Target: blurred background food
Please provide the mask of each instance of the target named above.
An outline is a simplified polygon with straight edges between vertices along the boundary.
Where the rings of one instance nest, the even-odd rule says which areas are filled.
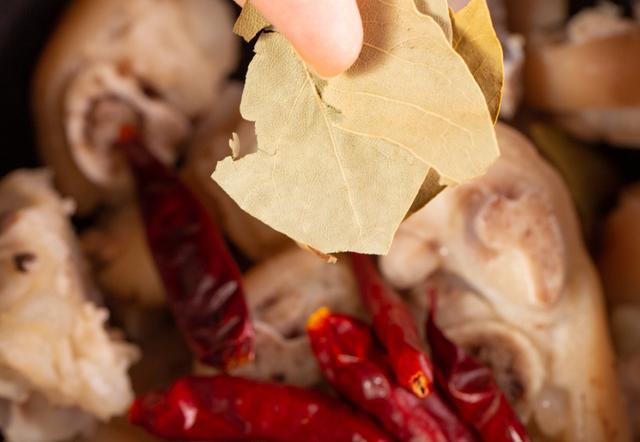
[[[168,385],[176,377],[193,371],[193,361],[164,304],[164,290],[152,261],[125,162],[111,147],[117,127],[124,122],[142,122],[145,140],[155,156],[178,171],[219,224],[246,275],[247,298],[256,322],[259,349],[257,363],[238,370],[241,375],[307,386],[321,382],[303,331],[307,315],[325,303],[344,313],[363,315],[347,264],[328,266],[243,211],[209,177],[217,161],[229,154],[229,134],[238,133],[240,156],[256,150],[252,124],[241,119],[238,110],[243,74],[252,50],[230,33],[237,9],[227,0],[4,0],[0,8],[0,82],[3,94],[1,176],[20,168],[48,166],[54,177],[56,195],[45,172],[15,172],[0,184],[0,236],[2,312],[12,310],[14,303],[30,309],[83,310],[87,324],[80,338],[55,318],[32,339],[78,340],[76,353],[65,360],[65,370],[104,370],[102,381],[113,384],[108,400],[95,400],[97,386],[65,385],[66,379],[43,378],[4,359],[5,343],[24,338],[0,319],[3,345],[0,349],[0,424],[7,439],[20,442],[56,441],[91,434],[97,422],[123,413],[132,394]],[[437,221],[452,209],[447,204],[466,191],[471,202],[474,192],[463,189],[416,217],[442,227],[448,247],[470,260],[464,268],[435,260],[434,242],[409,233],[409,248],[402,248],[402,231],[390,256],[381,261],[386,277],[405,293],[417,312],[425,312],[424,286],[430,284],[446,294],[441,321],[457,340],[494,368],[504,389],[517,385],[508,396],[520,414],[544,440],[570,440],[572,417],[563,405],[571,402],[571,385],[582,382],[584,373],[603,373],[604,385],[615,385],[608,370],[609,350],[599,312],[600,289],[580,244],[578,229],[600,274],[617,358],[616,365],[636,439],[640,440],[640,38],[640,4],[627,0],[597,3],[589,0],[488,0],[495,26],[504,48],[506,80],[501,118],[528,136],[540,153],[564,180],[580,218],[579,228],[568,213],[568,197],[551,171],[528,180],[555,204],[550,212],[563,224],[557,232],[540,218],[540,199],[522,197],[522,187],[504,191],[506,204],[494,203],[493,222],[507,209],[540,222],[532,244],[512,234],[513,245],[500,243],[488,222],[482,239],[501,249],[519,249],[526,258],[519,268],[507,252],[494,274],[478,264],[466,243],[457,244],[455,226]],[[581,327],[596,334],[582,343],[602,357],[574,373],[545,372],[544,361],[562,354],[564,348],[548,349],[546,334],[529,332],[539,318],[530,312],[555,306],[564,295],[591,321],[560,332],[568,343]],[[32,279],[46,282],[56,276],[16,248],[23,244],[46,253],[50,244],[33,244],[21,223],[39,223],[67,252],[45,260],[69,270],[73,284],[86,279],[66,300],[54,289],[34,301]],[[97,432],[85,440],[153,440],[119,419],[97,426]],[[592,400],[617,419],[617,399],[594,392]],[[566,274],[585,279],[564,292]],[[523,141],[531,165],[543,162]],[[482,345],[482,339],[506,343],[496,350]],[[55,353],[37,362],[43,368],[60,355]],[[5,224],[9,212],[28,220]],[[523,177],[537,168],[519,163]],[[76,240],[66,219],[70,215],[80,239]],[[606,440],[625,440],[623,430]],[[592,434],[601,434],[605,425],[595,424]],[[482,324],[464,324],[465,314]],[[449,0],[455,10],[467,1]],[[198,365],[195,372],[210,373],[212,369]],[[126,368],[137,360],[127,379]],[[563,356],[583,358],[577,351]],[[459,281],[473,281],[475,288]]]

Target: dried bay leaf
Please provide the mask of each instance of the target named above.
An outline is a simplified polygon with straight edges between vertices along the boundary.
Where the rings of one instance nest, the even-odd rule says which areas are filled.
[[[452,13],[453,33],[453,47],[463,58],[480,86],[486,98],[488,106],[494,122],[498,120],[501,104],[504,79],[504,70],[502,46],[493,27],[489,10],[486,0],[471,0],[466,6],[456,13]]]
[[[416,6],[421,13],[431,16],[442,29],[449,42],[452,42],[453,32],[452,21],[449,12],[448,2],[445,0],[414,0]]]
[[[413,0],[360,0],[359,4],[365,29],[364,48],[356,64],[345,74],[326,80],[316,78],[299,58],[289,43],[279,33],[269,32],[261,34],[255,48],[256,54],[249,68],[241,108],[243,118],[256,122],[258,152],[235,161],[229,158],[219,163],[213,177],[244,210],[294,239],[326,254],[346,251],[385,254],[396,230],[415,200],[427,177],[441,176],[443,181],[458,183],[482,174],[499,155],[492,122],[483,94],[463,60],[452,48],[442,30],[433,18],[420,12]],[[432,179],[425,182],[433,189]]]
[[[453,41],[453,25],[447,0],[415,0],[416,8],[424,14],[431,16],[442,29],[449,42]],[[413,203],[406,216],[408,216],[420,209],[441,192],[447,186],[441,185],[439,176],[432,168],[424,181]]]
[[[253,5],[251,1],[247,0],[243,7],[240,15],[233,28],[233,32],[243,38],[246,42],[250,42],[259,32],[266,28],[270,27],[270,23],[266,19]]]
[[[441,183],[439,175],[432,169],[430,169],[418,193],[405,217],[407,217],[421,209],[447,187]]]
[[[365,25],[365,39],[360,57],[347,73],[329,80],[322,92],[322,98],[329,106],[340,110],[341,122],[334,127],[339,130],[361,137],[383,139],[410,153],[429,167],[434,168],[443,179],[458,183],[481,175],[497,156],[497,145],[491,121],[483,95],[464,62],[445,40],[439,28],[430,17],[420,14],[411,0],[396,0],[392,2],[369,0],[359,3],[364,18],[373,17],[397,24],[380,26],[377,21]]]
[[[353,135],[335,130],[327,121],[338,122],[341,114],[320,101],[313,78],[281,34],[268,33],[261,36],[256,46],[256,55],[250,68],[241,110],[246,119],[255,120],[259,143],[259,151],[235,162],[230,160],[219,163],[214,174],[216,180],[243,209],[293,238],[326,254],[343,250],[369,250],[374,235],[374,252],[383,253],[408,207],[399,206],[396,202],[406,200],[406,189],[412,189],[410,200],[414,198],[426,174],[425,166],[406,152],[395,152],[396,148],[381,140],[364,139],[362,144]],[[279,93],[264,94],[264,89],[250,86],[255,73]],[[279,61],[277,69],[268,66],[271,58]],[[269,54],[269,59],[263,60],[265,52]],[[262,61],[268,64],[262,71]],[[364,168],[362,163],[372,163]],[[389,222],[390,217],[398,221]]]

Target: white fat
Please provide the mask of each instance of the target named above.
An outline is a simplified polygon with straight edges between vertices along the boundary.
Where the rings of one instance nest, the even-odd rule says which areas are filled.
[[[121,153],[117,152],[115,144],[119,137],[121,128],[126,125],[140,127],[147,147],[158,159],[167,164],[173,164],[178,154],[180,143],[188,136],[190,125],[185,115],[167,103],[146,95],[138,81],[128,72],[122,72],[113,64],[96,64],[77,75],[67,90],[66,101],[66,132],[71,153],[79,169],[93,182],[102,187],[116,191],[121,191],[131,185],[128,169]]]
[[[0,396],[11,403],[7,431],[32,431],[34,436],[9,438],[18,442],[59,440],[61,432],[70,431],[93,418],[106,419],[124,412],[133,398],[127,370],[138,354],[134,348],[112,336],[106,326],[107,310],[94,303],[99,297],[87,277],[87,270],[67,218],[64,201],[52,190],[49,174],[43,171],[17,171],[0,181],[0,211],[6,219],[0,233],[0,257],[25,256],[30,257],[13,268],[0,266],[2,272],[0,293],[11,293],[11,286],[15,280],[18,294],[2,300],[0,307],[0,372],[4,373]],[[61,427],[49,430],[57,422]],[[74,424],[63,425],[67,421]]]

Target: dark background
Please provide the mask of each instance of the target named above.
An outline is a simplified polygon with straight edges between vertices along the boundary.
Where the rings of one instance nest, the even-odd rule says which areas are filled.
[[[29,85],[35,64],[49,34],[55,25],[56,20],[63,10],[67,0],[0,0],[0,137],[0,176],[15,168],[37,166],[37,158],[35,153],[29,105]],[[597,0],[572,0],[571,8],[573,13],[583,7],[595,4]],[[251,52],[246,49],[244,61],[236,76],[241,77]],[[631,9],[631,0],[617,0],[616,3],[623,5],[628,13]],[[630,153],[621,152],[614,154],[621,156],[620,164],[629,164],[626,160]]]
[[[29,85],[33,69],[39,53],[58,16],[64,8],[66,0],[0,0],[0,150],[0,176],[17,167],[37,165],[31,127],[29,107]]]

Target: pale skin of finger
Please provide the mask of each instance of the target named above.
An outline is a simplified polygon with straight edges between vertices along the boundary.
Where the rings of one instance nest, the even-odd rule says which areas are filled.
[[[356,0],[251,0],[253,4],[277,30],[287,37],[301,57],[321,76],[328,77],[337,75],[348,69],[357,59],[362,47],[363,37],[363,26]],[[245,0],[236,0],[242,6]]]

